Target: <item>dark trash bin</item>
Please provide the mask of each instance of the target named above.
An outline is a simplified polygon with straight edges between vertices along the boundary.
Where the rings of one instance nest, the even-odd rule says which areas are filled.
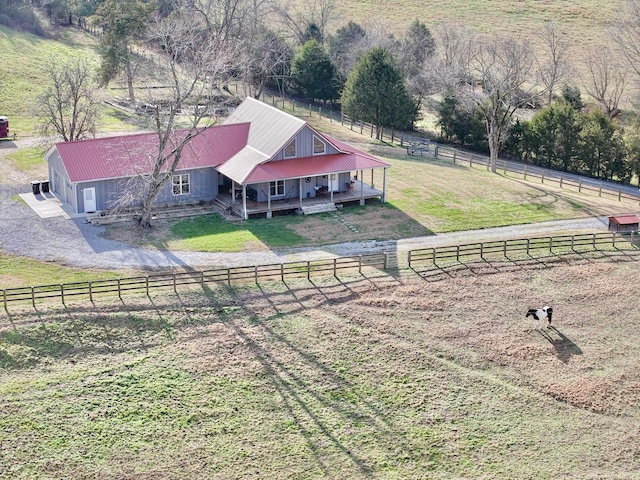
[[[49,193],[50,190],[49,185],[49,181],[42,181],[41,184],[41,189],[42,193]]]
[[[38,181],[33,181],[31,182],[32,190],[33,194],[35,195],[40,193],[40,182]]]

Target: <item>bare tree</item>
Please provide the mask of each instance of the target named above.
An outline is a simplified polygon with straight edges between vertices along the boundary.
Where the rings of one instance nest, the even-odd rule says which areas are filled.
[[[471,61],[475,57],[479,44],[477,37],[474,33],[467,29],[453,26],[441,25],[436,28],[436,44],[439,55],[439,63],[437,67],[433,68],[434,73],[440,77],[441,88],[447,88],[462,83],[469,83],[471,79],[467,78],[471,69]]]
[[[618,44],[621,48],[632,69],[640,76],[640,0],[627,0],[625,9],[618,15],[618,19],[615,27],[611,32],[614,42]]]
[[[535,64],[532,51],[527,44],[519,42],[510,37],[492,37],[480,42],[476,55],[470,60],[464,74],[465,82],[458,84],[458,92],[469,101],[473,103],[481,113],[485,123],[490,154],[490,170],[495,173],[499,151],[506,138],[514,114],[516,110],[532,102],[545,92],[532,83],[532,68]]]
[[[538,70],[542,84],[546,87],[548,94],[548,102],[552,103],[555,87],[569,74],[569,66],[566,60],[569,46],[569,42],[557,24],[553,22],[547,22],[539,34],[539,38],[543,43],[545,47],[546,55],[544,60],[537,59]]]
[[[594,51],[585,59],[586,71],[586,77],[583,81],[583,85],[586,93],[594,99],[603,109],[608,118],[612,119],[620,114],[620,101],[625,91],[628,76],[628,72],[627,68],[620,65],[615,61],[613,53],[607,47],[602,47]]]
[[[198,13],[206,28],[210,34],[222,40],[227,40],[240,37],[257,30],[263,18],[271,9],[271,0],[195,0],[189,3],[189,8]]]
[[[302,5],[299,2],[295,3],[288,0],[278,0],[275,10],[289,30],[290,30],[301,46],[308,40],[311,34],[318,35],[317,41],[322,42],[325,36],[327,24],[333,19],[335,12],[336,0],[305,0]]]
[[[99,101],[96,97],[97,85],[93,73],[95,69],[87,58],[78,57],[63,60],[51,58],[44,67],[49,83],[41,94],[36,97],[34,112],[39,119],[40,132],[44,138],[53,135],[60,135],[64,141],[72,141],[95,136],[96,129],[99,119]]]
[[[155,105],[152,117],[153,124],[157,137],[157,150],[135,153],[148,159],[149,167],[128,182],[123,196],[119,199],[117,207],[138,204],[141,208],[139,223],[142,227],[150,227],[155,202],[162,189],[173,178],[185,148],[191,140],[216,123],[215,107],[221,96],[217,86],[221,78],[225,78],[231,69],[234,54],[229,44],[223,40],[207,35],[202,35],[202,30],[193,26],[193,18],[188,18],[175,14],[152,25],[149,41],[158,46],[157,57],[158,64],[171,86],[169,95]],[[192,108],[187,107],[192,102]]]

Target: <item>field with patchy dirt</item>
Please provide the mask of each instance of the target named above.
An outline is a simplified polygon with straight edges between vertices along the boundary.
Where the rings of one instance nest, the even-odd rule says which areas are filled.
[[[319,279],[233,288],[212,286],[205,292],[193,291],[93,305],[70,305],[65,309],[46,308],[0,315],[0,478],[155,479],[314,478],[349,479],[390,478],[444,478],[539,479],[636,478],[640,467],[640,348],[637,341],[640,318],[637,303],[638,254],[633,252],[603,252],[592,254],[547,257],[507,262],[486,262],[393,274],[369,270],[362,276]],[[539,331],[523,316],[529,306],[553,305],[555,327]]]

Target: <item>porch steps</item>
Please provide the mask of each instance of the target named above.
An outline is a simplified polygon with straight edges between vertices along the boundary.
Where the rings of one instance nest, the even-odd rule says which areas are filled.
[[[307,206],[303,205],[301,208],[303,214],[308,215],[312,214],[329,212],[333,212],[337,211],[335,203],[331,202],[325,202],[327,203],[316,204]]]

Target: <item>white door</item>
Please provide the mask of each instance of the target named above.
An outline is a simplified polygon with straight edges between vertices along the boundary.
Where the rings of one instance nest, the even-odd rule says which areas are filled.
[[[83,188],[84,206],[84,213],[92,213],[96,211],[95,186],[90,188]]]

